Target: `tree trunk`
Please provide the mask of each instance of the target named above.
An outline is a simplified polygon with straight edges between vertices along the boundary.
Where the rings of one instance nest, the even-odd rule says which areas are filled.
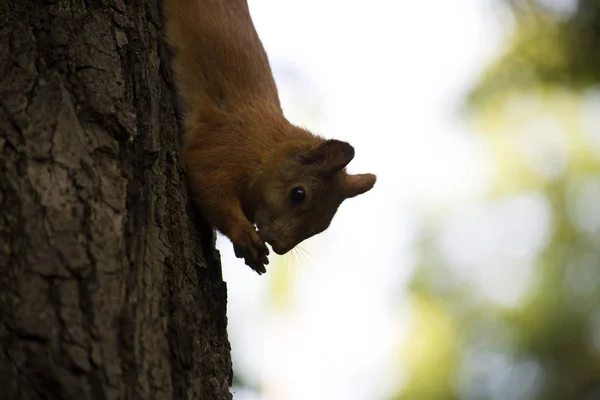
[[[226,287],[222,277],[212,229],[199,220],[190,204],[178,153],[178,131],[168,53],[161,37],[162,18],[159,1],[89,0],[0,0],[0,398],[10,399],[230,399],[231,363],[226,328]]]

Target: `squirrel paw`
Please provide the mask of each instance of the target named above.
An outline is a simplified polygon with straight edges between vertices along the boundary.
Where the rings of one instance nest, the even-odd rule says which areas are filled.
[[[259,275],[266,272],[265,266],[264,265],[269,263],[267,256],[269,254],[269,250],[259,235],[254,229],[250,228],[251,229],[242,230],[230,238],[234,246],[234,251],[237,258],[244,258],[247,265],[258,273]]]

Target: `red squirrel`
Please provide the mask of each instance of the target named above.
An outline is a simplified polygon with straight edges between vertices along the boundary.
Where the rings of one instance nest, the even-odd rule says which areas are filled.
[[[245,263],[260,274],[266,272],[269,251],[265,243],[269,244],[275,253],[283,255],[304,240],[326,230],[343,200],[365,193],[374,186],[377,177],[372,174],[349,175],[344,169],[354,156],[354,148],[346,142],[326,139],[290,123],[283,115],[277,90],[267,56],[253,23],[246,0],[165,0],[166,37],[173,50],[173,70],[183,112],[184,140],[181,153],[196,204],[205,218],[219,231],[228,237],[233,244],[236,257],[245,259]]]

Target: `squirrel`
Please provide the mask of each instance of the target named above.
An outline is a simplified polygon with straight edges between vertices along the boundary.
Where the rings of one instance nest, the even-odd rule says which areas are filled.
[[[247,0],[165,0],[164,7],[166,40],[173,50],[172,67],[183,116],[184,139],[181,152],[194,202],[206,220],[232,241],[236,258],[244,258],[246,264],[259,274],[265,273],[269,252],[265,242],[279,255],[285,254],[301,242],[327,229],[342,202],[370,190],[377,180],[374,174],[348,174],[345,168],[354,156],[354,148],[347,142],[324,138],[292,124],[284,117],[269,61],[250,15]]]

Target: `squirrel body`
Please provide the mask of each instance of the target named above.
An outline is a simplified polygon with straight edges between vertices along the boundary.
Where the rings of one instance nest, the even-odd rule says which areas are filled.
[[[326,139],[290,123],[283,115],[277,90],[266,53],[254,27],[246,0],[165,0],[166,37],[173,50],[173,69],[183,112],[184,141],[181,153],[195,202],[206,219],[233,242],[235,254],[259,274],[265,272],[269,252],[265,242],[278,254],[286,253],[302,241],[326,229],[343,200],[371,190],[376,180],[375,174],[349,175],[344,169],[354,156],[354,148],[346,142]]]

